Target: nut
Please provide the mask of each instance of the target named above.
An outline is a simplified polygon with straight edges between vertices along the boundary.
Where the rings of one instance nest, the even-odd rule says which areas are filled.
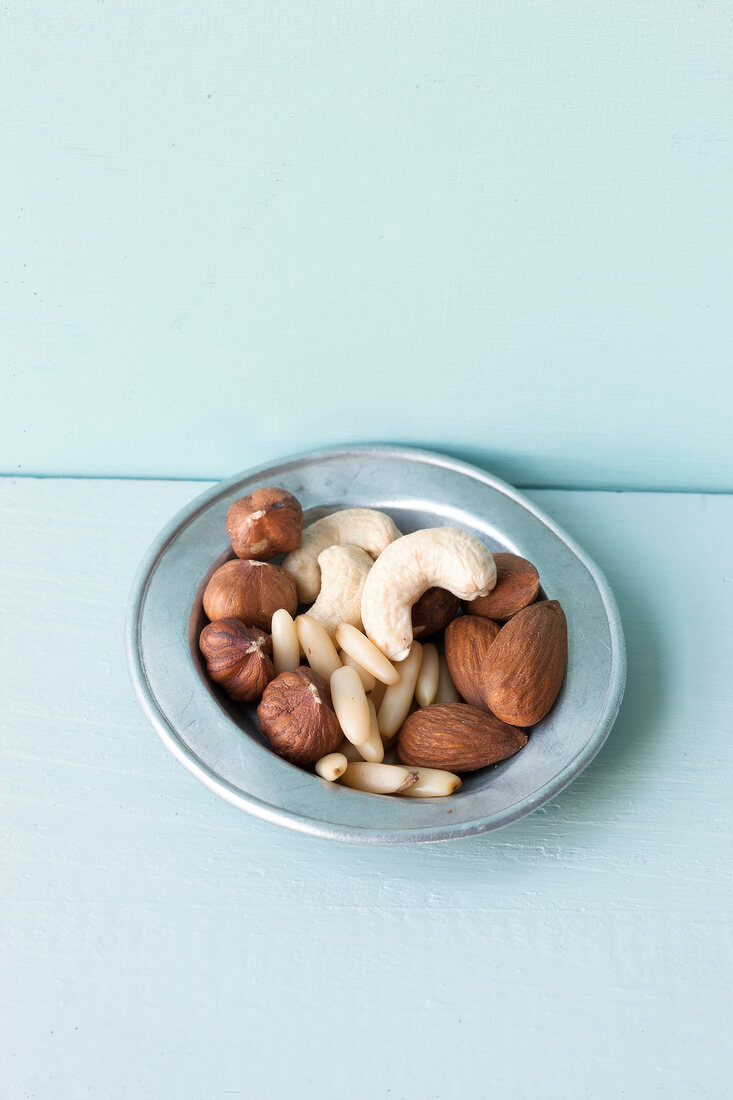
[[[370,736],[370,711],[362,682],[356,670],[349,666],[340,666],[331,674],[330,685],[332,704],[344,736],[359,748],[368,741]]]
[[[348,762],[346,757],[341,752],[335,752],[327,755],[316,762],[315,767],[316,773],[322,778],[332,783],[344,773]]]
[[[405,794],[410,797],[444,797],[454,794],[461,786],[463,781],[456,775],[446,770],[415,767],[411,769],[418,773],[418,782],[407,790]]]
[[[401,794],[418,782],[418,773],[397,765],[389,765],[381,763],[356,762],[348,764],[341,778],[341,782],[350,787],[365,792],[379,794]]]
[[[418,642],[413,642],[408,656],[402,664],[398,683],[388,686],[378,712],[378,721],[380,734],[388,742],[398,731],[408,714],[412,703],[422,661],[422,645]]]
[[[437,632],[447,626],[457,615],[460,605],[460,600],[453,593],[438,587],[427,589],[413,606],[411,614],[414,638],[422,638]]]
[[[373,563],[372,558],[360,547],[348,545],[344,546],[335,545],[324,550],[317,556],[321,574],[321,586],[319,595],[307,613],[322,624],[331,637],[340,623],[347,623],[361,629],[361,599],[365,581]]]
[[[199,639],[199,646],[206,661],[208,676],[234,699],[240,701],[252,701],[259,698],[275,674],[270,656],[272,649],[270,637],[259,629],[246,626],[236,618],[224,618],[208,624],[203,630]]]
[[[489,649],[500,630],[499,626],[490,619],[472,615],[463,615],[452,622],[447,628],[445,638],[445,655],[453,683],[467,703],[484,710],[488,709],[484,696],[483,685],[483,672]]]
[[[326,681],[311,669],[302,667],[279,674],[266,688],[257,711],[260,726],[268,738],[275,752],[294,764],[307,767],[338,749],[343,737],[331,700],[330,690]]]
[[[436,703],[445,703],[460,702],[460,696],[453,683],[445,656],[441,655],[439,659],[439,676],[438,687],[434,701]]]
[[[438,690],[439,680],[439,656],[435,645],[426,642],[423,646],[422,660],[415,689],[415,697],[419,706],[423,707],[433,703]]]
[[[298,597],[302,603],[309,603],[316,599],[320,590],[321,580],[318,558],[322,551],[333,545],[353,545],[362,548],[373,558],[378,557],[389,544],[400,537],[400,533],[391,518],[384,513],[371,509],[356,508],[337,511],[309,525],[303,532],[300,547],[285,558],[284,567],[295,579]]]
[[[370,732],[367,741],[358,746],[358,750],[361,757],[367,762],[380,763],[384,760],[384,745],[379,730],[376,710],[373,702],[367,698],[370,720]]]
[[[539,721],[548,713],[558,694],[564,677],[567,654],[567,623],[560,604],[554,600],[533,604],[517,612],[501,630],[492,645],[483,672],[483,690],[486,703],[499,718],[514,725],[529,726]]]
[[[501,552],[494,555],[497,571],[497,579],[495,587],[488,595],[475,599],[467,605],[466,610],[469,614],[483,616],[502,622],[506,621],[520,610],[529,605],[537,598],[539,587],[539,575],[537,569],[527,560],[514,554]]]
[[[300,503],[292,494],[281,488],[264,487],[234,501],[227,512],[226,526],[235,554],[242,559],[255,559],[267,561],[281,553],[288,553],[299,547],[303,525],[303,513]]]
[[[359,664],[379,682],[389,685],[399,682],[400,674],[391,663],[362,632],[349,624],[339,624],[335,633],[336,640],[343,651]]]
[[[302,614],[295,621],[295,626],[300,645],[308,663],[318,674],[328,680],[333,672],[341,666],[341,661],[334,645],[323,626],[308,614]]]
[[[256,561],[235,559],[227,562],[216,570],[207,584],[203,597],[204,611],[210,620],[233,617],[239,619],[247,625],[270,631],[273,612],[283,607],[293,616],[297,607],[295,585],[291,576],[278,566]]]
[[[380,650],[391,660],[400,661],[406,658],[413,638],[411,608],[428,588],[436,586],[447,589],[460,599],[469,599],[488,594],[495,582],[496,572],[491,552],[476,536],[454,527],[440,527],[413,532],[390,544],[376,561],[367,578],[362,599],[362,619],[366,633]]]
[[[397,743],[398,758],[405,765],[440,769],[459,773],[473,771],[510,757],[527,743],[527,736],[523,731],[503,722],[492,714],[463,703],[435,704],[416,711],[407,718],[400,731]]]
[[[273,656],[273,662],[276,676],[281,672],[296,669],[300,664],[300,645],[293,618],[284,608],[279,608],[272,616],[271,625]]]

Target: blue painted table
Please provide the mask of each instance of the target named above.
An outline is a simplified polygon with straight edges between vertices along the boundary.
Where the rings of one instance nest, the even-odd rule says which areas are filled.
[[[201,483],[31,479],[0,481],[2,533],[2,768],[4,1006],[2,1020],[3,1097],[68,1100],[80,1097],[198,1100],[229,1097],[339,1099],[490,1097],[721,1097],[729,1094],[732,1067],[729,1035],[733,710],[731,676],[733,603],[732,496],[543,491],[530,494],[595,556],[617,593],[627,635],[630,677],[622,713],[605,748],[583,775],[549,805],[501,832],[442,845],[363,849],[308,838],[256,821],[214,797],[168,755],[137,707],[124,665],[122,632],[126,595],[138,560],[164,520],[204,487]]]

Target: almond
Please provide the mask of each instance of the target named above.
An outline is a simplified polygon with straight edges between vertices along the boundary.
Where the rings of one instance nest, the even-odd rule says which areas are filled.
[[[453,620],[457,614],[460,606],[460,600],[450,592],[442,588],[434,587],[427,590],[412,607],[411,616],[413,628],[413,637],[419,639],[437,632],[443,628]]]
[[[497,584],[487,596],[479,597],[467,604],[466,609],[469,614],[484,616],[501,622],[509,619],[520,610],[529,605],[536,599],[539,589],[539,575],[537,569],[527,560],[519,556],[509,553],[500,552],[493,555],[497,570]]]
[[[558,694],[564,677],[567,654],[567,624],[561,605],[555,600],[536,603],[521,610],[502,628],[493,644],[483,669],[482,684],[485,700],[493,713],[503,721],[518,726],[530,726],[541,720],[551,708]]]
[[[499,625],[490,619],[472,615],[465,615],[455,619],[448,626],[445,636],[445,654],[452,680],[461,696],[471,705],[484,710],[488,709],[485,699],[482,685],[483,673],[489,649],[500,630]]]
[[[473,771],[512,756],[528,742],[525,732],[506,724],[488,712],[463,703],[431,704],[415,712],[406,719],[400,731],[397,744],[398,759],[404,764],[445,770],[457,773]]]

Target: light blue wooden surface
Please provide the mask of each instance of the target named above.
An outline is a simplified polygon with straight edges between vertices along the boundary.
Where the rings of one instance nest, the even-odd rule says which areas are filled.
[[[305,837],[248,818],[201,787],[165,750],[137,707],[123,662],[123,622],[126,597],[137,562],[160,526],[202,487],[189,483],[7,479],[0,483],[1,583],[2,879],[3,1002],[0,1019],[3,1097],[72,1100],[82,1097],[211,1100],[233,1096],[273,1100],[512,1098],[724,1097],[730,1094],[731,891],[733,658],[733,497],[537,491],[531,495],[598,559],[617,595],[627,635],[630,679],[622,712],[605,748],[586,772],[551,804],[501,832],[443,845],[363,850]]]
[[[733,490],[730,273],[733,259],[730,201],[733,160],[733,35],[730,5],[722,0],[562,0],[557,1],[389,0],[106,1],[22,0],[2,11],[4,149],[2,278],[6,362],[0,416],[0,472],[219,477],[258,459],[334,442],[383,440],[439,446],[523,485]]]

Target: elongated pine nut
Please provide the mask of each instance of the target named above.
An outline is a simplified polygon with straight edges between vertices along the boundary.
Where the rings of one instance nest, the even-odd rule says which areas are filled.
[[[330,782],[334,781],[343,775],[348,763],[346,758],[341,752],[334,752],[325,756],[315,763],[315,769],[318,775]]]
[[[369,708],[370,720],[370,734],[368,740],[359,746],[358,750],[364,760],[368,762],[381,763],[384,758],[384,747],[378,726],[376,710],[372,701],[367,696],[367,703]]]
[[[428,706],[434,701],[438,689],[439,679],[439,660],[437,648],[434,644],[426,643],[423,647],[423,655],[415,690],[415,696],[420,707]]]
[[[445,797],[451,795],[461,787],[463,781],[456,775],[447,771],[419,767],[415,767],[410,769],[418,773],[418,782],[404,793],[411,797]]]
[[[414,770],[400,766],[363,762],[361,763],[349,763],[341,778],[341,782],[352,788],[369,793],[380,794],[400,794],[404,792],[417,782],[417,774]]]
[[[368,703],[360,677],[354,668],[349,666],[340,666],[331,674],[330,685],[333,707],[345,737],[354,744],[360,747],[368,741],[370,734],[370,719]]]
[[[295,624],[299,640],[309,665],[316,672],[328,681],[333,672],[342,666],[336,650],[328,634],[322,625],[306,613],[296,617]]]
[[[413,698],[422,659],[422,645],[414,640],[407,657],[401,664],[401,676],[399,684],[388,686],[378,713],[378,720],[380,732],[383,738],[387,740],[393,737],[398,731],[408,715]]]
[[[348,665],[355,668],[361,679],[366,693],[373,690],[377,682],[374,676],[360,665],[356,660],[343,650],[339,654],[340,659],[344,665]]]
[[[275,611],[272,617],[271,627],[273,654],[273,662],[276,676],[282,672],[297,669],[300,664],[300,645],[294,622],[288,611],[284,608]]]
[[[339,646],[364,668],[382,682],[389,685],[398,683],[401,675],[379,649],[360,631],[352,625],[343,622],[337,627],[335,636]]]
[[[461,698],[452,680],[445,656],[441,655],[439,659],[439,674],[438,687],[434,702],[437,703],[451,703],[460,702]]]

